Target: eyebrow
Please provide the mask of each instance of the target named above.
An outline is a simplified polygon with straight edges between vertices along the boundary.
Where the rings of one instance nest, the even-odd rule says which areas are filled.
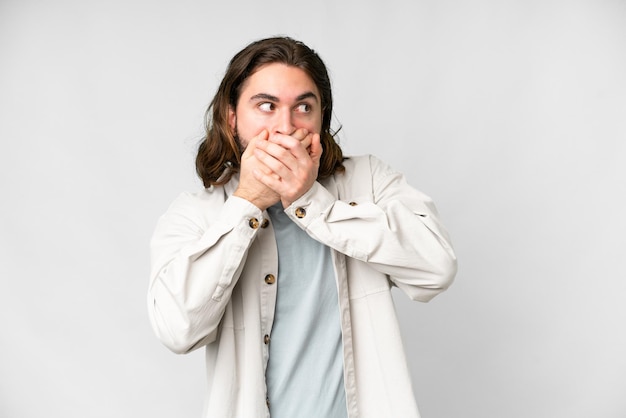
[[[312,92],[309,91],[300,95],[296,98],[296,101],[301,101],[306,99],[311,98],[315,99],[315,101],[318,101],[318,97]]]
[[[266,100],[276,102],[280,102],[279,98],[275,96],[265,93],[260,93],[253,95],[250,99],[250,101],[259,100]],[[315,101],[319,101],[318,97],[314,93],[309,91],[300,95],[296,97],[296,101],[301,101],[306,99],[311,98],[315,99]]]

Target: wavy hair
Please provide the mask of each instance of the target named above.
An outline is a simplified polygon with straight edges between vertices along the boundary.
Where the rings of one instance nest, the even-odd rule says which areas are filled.
[[[239,171],[241,159],[241,152],[233,132],[228,123],[229,108],[235,109],[239,99],[244,81],[261,66],[272,63],[280,63],[300,68],[312,79],[320,92],[322,111],[322,122],[320,139],[323,151],[318,172],[318,179],[327,178],[335,173],[344,171],[342,151],[334,137],[337,132],[330,129],[333,102],[330,79],[325,65],[317,53],[301,42],[287,37],[275,37],[261,40],[251,43],[232,58],[218,89],[205,114],[206,133],[199,145],[196,160],[196,171],[206,187],[225,184],[230,180],[233,174]]]

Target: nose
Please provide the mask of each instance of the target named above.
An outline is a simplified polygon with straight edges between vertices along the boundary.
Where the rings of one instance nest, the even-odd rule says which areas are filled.
[[[292,115],[290,111],[286,109],[276,112],[275,128],[273,132],[287,135],[291,135],[296,129],[294,125]]]

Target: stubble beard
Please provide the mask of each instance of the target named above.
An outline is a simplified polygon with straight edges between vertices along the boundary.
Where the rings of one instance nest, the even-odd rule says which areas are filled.
[[[238,131],[237,124],[235,124],[233,136],[239,150],[239,156],[241,157],[246,148],[243,143],[239,135]]]

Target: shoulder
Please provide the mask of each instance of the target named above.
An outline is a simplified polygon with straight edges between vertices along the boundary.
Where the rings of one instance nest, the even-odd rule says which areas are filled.
[[[361,180],[365,178],[372,178],[394,173],[394,170],[386,163],[375,156],[370,154],[365,155],[353,156],[347,157],[343,162],[345,169],[345,173],[340,173],[335,175],[336,180],[340,182],[350,182],[356,179]]]
[[[358,156],[349,156],[343,161],[344,171],[340,173],[336,173],[329,181],[322,184],[332,193],[341,199],[363,199],[368,200],[374,197],[377,186],[390,170],[386,164],[376,157],[372,155],[362,155]]]
[[[183,192],[174,199],[167,210],[166,214],[176,214],[190,216],[198,215],[202,216],[213,211],[218,210],[223,206],[225,199],[225,195],[223,187],[217,187],[211,186],[194,192],[188,191]]]

